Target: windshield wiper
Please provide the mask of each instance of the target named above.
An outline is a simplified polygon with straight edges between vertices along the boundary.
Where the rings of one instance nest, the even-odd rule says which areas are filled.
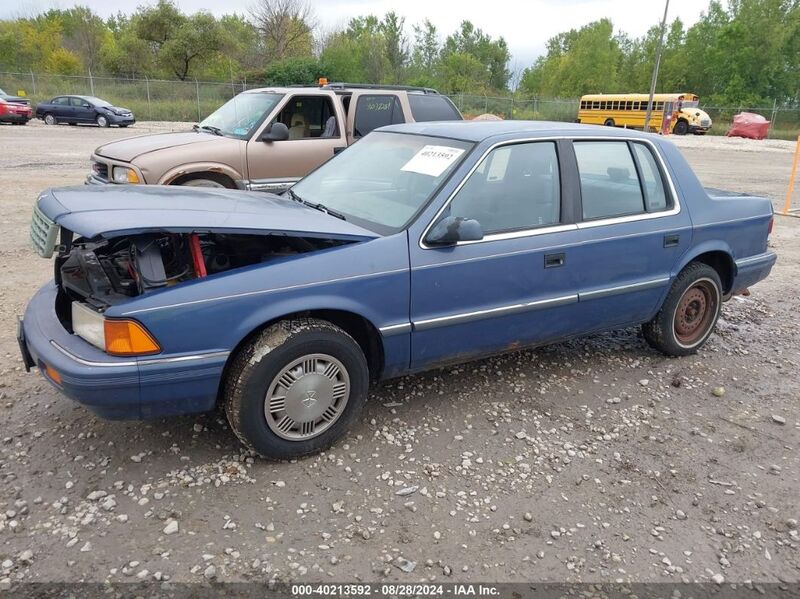
[[[291,199],[312,208],[316,209],[346,222],[346,217],[342,214],[329,208],[321,203],[314,203],[303,199],[290,188],[287,192]]]
[[[198,130],[208,131],[214,134],[219,136],[223,136],[222,130],[217,127],[206,125],[200,125],[196,124],[192,127],[194,131],[200,131]]]

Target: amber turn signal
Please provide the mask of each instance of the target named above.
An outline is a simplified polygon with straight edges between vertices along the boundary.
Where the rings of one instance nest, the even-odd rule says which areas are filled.
[[[45,372],[50,379],[57,384],[61,385],[62,381],[61,376],[55,369],[48,365],[45,365]]]
[[[143,326],[137,322],[132,320],[106,319],[104,323],[105,345],[106,353],[119,356],[129,356],[153,354],[161,351],[160,346]]]

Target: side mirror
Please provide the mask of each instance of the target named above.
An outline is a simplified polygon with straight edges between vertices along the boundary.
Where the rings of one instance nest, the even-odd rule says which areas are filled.
[[[269,142],[278,141],[283,141],[289,139],[289,129],[284,123],[276,122],[268,126],[264,131],[261,137],[261,141]]]
[[[425,242],[429,245],[454,245],[460,241],[475,241],[483,239],[483,232],[480,224],[477,220],[461,217],[447,216],[436,223],[425,238]]]

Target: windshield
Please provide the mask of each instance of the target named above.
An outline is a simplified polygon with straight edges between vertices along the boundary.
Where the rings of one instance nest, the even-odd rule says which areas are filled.
[[[695,108],[699,107],[699,101],[683,101],[682,106],[684,108]]]
[[[283,94],[258,92],[254,93],[241,93],[226,103],[210,115],[199,124],[199,128],[207,127],[217,129],[221,134],[242,139],[249,138],[255,129],[274,108],[283,96]]]
[[[96,97],[84,97],[84,99],[89,102],[95,106],[104,107],[109,107],[113,105],[106,101]]]
[[[464,141],[407,134],[377,132],[369,134],[295,185],[292,190],[297,196],[310,203],[319,204],[342,215],[348,220],[382,234],[396,233],[407,225],[464,158],[473,144]]]

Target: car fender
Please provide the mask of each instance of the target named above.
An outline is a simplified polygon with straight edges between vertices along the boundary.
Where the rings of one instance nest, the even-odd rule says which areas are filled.
[[[278,301],[268,302],[258,309],[253,311],[240,321],[234,335],[236,348],[251,334],[269,324],[283,319],[288,316],[300,313],[314,311],[338,311],[353,314],[364,319],[377,331],[380,327],[380,316],[370,307],[345,297],[320,292],[306,295],[282,298]],[[377,341],[382,344],[382,337]]]
[[[708,252],[719,251],[727,254],[730,259],[734,269],[733,274],[736,275],[736,265],[733,257],[734,253],[731,247],[726,242],[716,239],[705,241],[688,249],[686,253],[681,257],[672,274],[672,279],[676,276],[691,262],[699,256]]]
[[[199,162],[180,165],[172,168],[164,173],[155,184],[170,185],[176,179],[187,174],[202,173],[207,172],[224,175],[228,177],[238,186],[243,178],[242,174],[225,164],[216,162]]]

